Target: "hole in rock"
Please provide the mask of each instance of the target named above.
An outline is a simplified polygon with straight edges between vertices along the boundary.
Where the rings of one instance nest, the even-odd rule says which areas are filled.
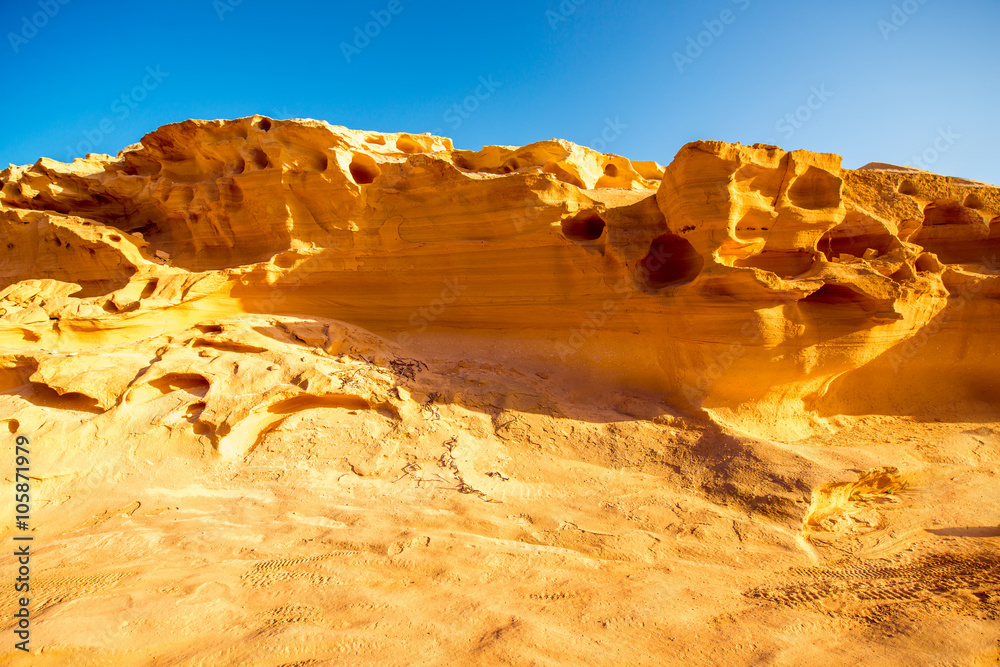
[[[593,211],[584,211],[562,222],[562,232],[567,239],[577,242],[586,242],[595,241],[601,237],[604,232],[606,224],[599,214]]]
[[[811,317],[827,318],[831,322],[837,321],[858,322],[867,319],[869,314],[863,298],[859,294],[844,286],[828,283],[799,302],[800,306],[808,312],[812,311]]]
[[[266,169],[269,165],[269,160],[263,150],[257,148],[251,149],[251,160],[258,169]]]
[[[163,163],[158,160],[147,155],[143,156],[136,152],[128,152],[125,157],[126,165],[126,173],[129,175],[151,176],[159,173],[163,167]]]
[[[848,287],[841,285],[828,283],[816,291],[809,295],[801,301],[809,304],[829,306],[841,306],[845,305],[858,306],[863,303],[865,299],[858,293]]]
[[[174,373],[160,377],[149,382],[149,385],[160,391],[163,395],[180,390],[203,398],[207,393],[210,387],[209,381],[201,375],[196,374]]]
[[[275,256],[273,260],[274,264],[280,268],[285,269],[293,267],[302,256],[293,250],[289,252],[283,253]]]
[[[100,414],[104,412],[97,400],[78,392],[68,392],[61,394],[51,387],[42,383],[30,382],[31,394],[24,398],[36,406],[81,412],[87,412],[95,414]]]
[[[468,171],[475,171],[476,169],[474,165],[470,160],[463,156],[459,155],[455,155],[453,158],[453,163],[457,168]]]
[[[258,128],[264,132],[270,131],[272,127],[272,123],[270,119],[266,118],[262,118],[258,124]]]
[[[0,393],[12,393],[9,391],[13,389],[22,390],[28,383],[28,377],[37,371],[38,367],[37,361],[31,361],[24,365],[4,368],[0,368]]]
[[[609,163],[604,168],[604,172],[606,176],[614,178],[618,176],[618,168],[616,165]]]
[[[910,239],[914,243],[921,246],[927,251],[935,254],[940,262],[947,264],[989,264],[997,251],[997,240],[1000,236],[1000,228],[988,226],[981,213],[974,209],[963,206],[956,201],[939,200],[926,207],[924,223]]]
[[[815,266],[816,260],[814,254],[806,251],[772,251],[766,250],[759,254],[742,260],[737,260],[734,264],[739,267],[750,267],[772,272],[783,278],[791,278],[803,275]]]
[[[586,189],[586,186],[582,180],[576,176],[562,168],[561,166],[553,162],[549,162],[543,167],[542,172],[551,174],[563,182],[570,184],[582,189]]]
[[[7,244],[7,249],[9,250],[13,250],[15,247],[14,242],[13,244],[12,242]]]
[[[915,262],[915,267],[917,271],[924,272],[937,272],[940,267],[938,262],[932,254],[925,253],[920,255]]]
[[[177,196],[180,205],[184,206],[189,204],[193,201],[195,194],[194,188],[190,186],[181,186],[178,190]]]
[[[354,156],[349,168],[352,177],[357,184],[362,185],[370,184],[382,173],[376,161],[367,155],[359,154]]]
[[[825,284],[823,287],[809,295],[804,299],[807,301],[829,305],[845,303],[851,303],[857,300],[857,294],[849,288],[840,285],[832,284]]]
[[[966,198],[964,204],[965,207],[978,210],[983,208],[984,204],[981,198],[975,193],[970,193]]]
[[[195,423],[207,406],[204,402],[197,402],[189,405],[185,412],[185,419]]]
[[[194,327],[205,334],[218,334],[223,332],[223,328],[221,325],[213,324],[199,324]]]
[[[805,173],[795,180],[788,192],[789,198],[792,204],[800,208],[814,210],[839,207],[841,200],[841,194],[842,180],[833,174],[811,165]]]
[[[109,274],[107,278],[96,280],[73,276],[68,278],[66,282],[74,282],[80,285],[80,290],[69,295],[74,298],[86,298],[107,295],[126,286],[137,271],[135,267],[121,267],[116,275]]]
[[[140,297],[141,299],[145,299],[151,297],[155,291],[158,285],[158,278],[153,278],[148,281],[143,290]]]
[[[233,164],[233,166],[231,170],[233,174],[240,174],[244,173],[246,166],[246,162],[242,158],[238,158]]]
[[[217,435],[213,426],[201,421],[195,421],[193,425],[193,433],[196,435],[201,435],[208,436],[212,441],[213,447],[217,449],[218,448]]]
[[[111,235],[110,237],[109,235],[109,240],[113,242],[119,242],[121,241],[121,237],[117,235]]]
[[[912,181],[908,180],[905,180],[900,183],[898,190],[901,194],[912,196],[916,196],[918,193],[918,189]]]
[[[396,148],[403,153],[411,154],[421,152],[422,148],[418,143],[405,137],[400,137],[396,142]]]
[[[9,432],[12,434],[16,434],[18,431],[20,426],[19,421],[15,419],[12,419],[7,422]]]
[[[913,269],[905,263],[901,265],[900,269],[889,276],[891,280],[900,283],[913,280],[917,277]]]
[[[367,135],[364,141],[370,144],[381,145],[385,145],[386,143],[385,138],[381,136]]]
[[[830,261],[842,254],[848,254],[858,257],[863,257],[868,249],[874,249],[878,256],[883,256],[898,245],[897,240],[887,231],[883,231],[841,225],[835,228],[826,234],[820,239],[818,247]]]
[[[936,200],[926,206],[924,210],[924,226],[949,225],[971,225],[983,223],[983,217],[976,211],[952,200]]]
[[[648,253],[640,262],[649,287],[659,288],[689,283],[696,278],[703,268],[704,260],[687,240],[672,234],[665,234],[653,240]]]

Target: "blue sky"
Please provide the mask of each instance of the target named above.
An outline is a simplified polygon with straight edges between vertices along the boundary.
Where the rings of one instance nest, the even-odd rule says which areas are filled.
[[[717,139],[841,153],[848,168],[879,161],[920,166],[937,172],[1000,184],[1000,3],[995,0],[700,0],[550,0],[491,2],[404,0],[357,0],[351,3],[247,0],[104,2],[97,0],[4,0],[0,12],[5,98],[0,110],[0,162],[24,164],[43,156],[64,160],[87,151],[114,153],[160,125],[190,118],[238,117],[258,113],[275,117],[311,117],[359,129],[444,133],[460,148],[477,149],[485,144],[517,145],[558,137],[629,157],[668,163],[683,144],[696,139]]]

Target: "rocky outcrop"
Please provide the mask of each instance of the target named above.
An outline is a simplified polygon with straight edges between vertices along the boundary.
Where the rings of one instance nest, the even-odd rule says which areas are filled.
[[[94,154],[68,165],[46,159],[0,172],[0,228],[8,250],[0,270],[0,338],[6,350],[7,391],[23,386],[86,396],[97,409],[108,410],[135,394],[132,383],[56,382],[68,373],[38,359],[38,349],[86,353],[162,335],[187,335],[204,320],[237,314],[342,320],[390,339],[404,349],[474,353],[501,344],[514,365],[657,393],[671,406],[710,413],[753,432],[808,431],[825,415],[884,410],[897,414],[934,410],[943,387],[962,397],[958,410],[988,408],[996,388],[1000,229],[1000,190],[983,184],[885,165],[845,171],[836,155],[709,142],[687,144],[666,168],[557,141],[470,151],[455,150],[448,139],[423,135],[360,132],[309,120],[280,121],[257,116],[231,121],[189,121],[160,128],[115,157]],[[231,394],[210,377],[199,376],[208,394]]]

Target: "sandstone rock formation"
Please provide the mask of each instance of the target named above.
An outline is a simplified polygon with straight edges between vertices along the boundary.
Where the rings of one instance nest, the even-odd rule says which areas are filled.
[[[363,664],[612,663],[592,633],[620,628],[607,642],[639,652],[633,664],[663,664],[695,646],[714,660],[730,639],[739,661],[770,654],[780,664],[822,664],[804,643],[781,640],[787,624],[850,608],[844,619],[901,618],[936,595],[934,586],[888,580],[872,597],[896,595],[904,611],[875,608],[828,582],[870,576],[831,571],[833,554],[917,560],[871,566],[927,569],[944,562],[967,599],[919,607],[961,660],[993,650],[974,633],[997,628],[999,562],[970,549],[942,552],[923,532],[933,513],[920,502],[886,519],[906,488],[948,508],[949,521],[993,521],[931,481],[957,474],[995,508],[1000,402],[1000,187],[888,165],[845,170],[836,155],[701,140],[683,147],[667,167],[602,153],[559,140],[465,152],[439,136],[354,131],[319,121],[253,118],[162,126],[116,156],[91,155],[68,164],[46,159],[0,171],[0,423],[36,442],[48,569],[39,606],[39,640],[58,647],[45,664],[104,659],[143,665],[136,648],[153,642],[164,664],[305,664],[311,658]],[[754,558],[774,570],[812,563],[805,576],[827,583],[771,589],[742,570]],[[193,604],[190,618],[176,620],[185,648],[143,628],[140,619],[174,618],[160,606],[173,597]],[[677,587],[696,580],[732,615],[731,629]],[[94,643],[68,629],[81,612],[113,630]],[[98,573],[83,574],[73,544],[92,554],[114,534],[120,553],[95,555]],[[682,595],[690,609],[681,620],[656,609],[660,595]],[[356,611],[338,615],[327,596],[334,586],[349,592]],[[246,647],[267,635],[284,648],[266,661]],[[468,633],[440,634],[464,610],[472,614]],[[408,604],[428,607],[427,627],[404,620]],[[205,619],[249,605],[235,627]],[[585,637],[545,651],[547,631]],[[705,564],[726,569],[729,584],[710,586]],[[177,589],[154,574],[168,554]],[[773,636],[740,629],[755,613]],[[391,590],[362,592],[377,576],[394,583]],[[204,536],[176,525],[188,511]],[[503,603],[476,597],[477,580]],[[214,632],[228,638],[222,648],[202,643]],[[508,569],[534,568],[520,586]],[[61,567],[82,577],[78,586],[57,574]],[[444,584],[441,600],[421,587]],[[700,638],[672,644],[687,628]],[[625,589],[635,598],[601,602]],[[683,560],[672,579],[663,564]],[[464,601],[450,611],[447,591]]]

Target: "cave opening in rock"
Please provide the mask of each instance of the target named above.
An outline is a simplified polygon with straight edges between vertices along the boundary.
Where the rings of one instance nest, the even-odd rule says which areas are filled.
[[[954,200],[935,200],[926,206],[924,210],[924,226],[983,224],[984,218],[975,210],[965,206]]]
[[[978,195],[974,193],[970,193],[966,198],[964,202],[964,206],[971,209],[982,209],[984,205],[982,199]]]
[[[396,142],[396,147],[401,153],[411,154],[421,152],[421,146],[416,142],[405,137],[400,137]]]
[[[376,161],[367,155],[359,154],[354,156],[349,168],[350,173],[355,182],[360,185],[365,185],[370,184],[382,173]]]
[[[265,169],[270,165],[269,160],[263,150],[257,148],[251,149],[251,160],[258,169]]]
[[[596,211],[584,211],[562,222],[562,230],[567,239],[577,242],[590,242],[598,240],[603,234],[607,224]]]
[[[518,159],[512,158],[503,165],[501,169],[505,174],[510,173],[516,171],[520,169],[522,165],[520,163]]]
[[[917,258],[914,264],[917,271],[924,272],[938,272],[941,268],[939,261],[931,253],[924,253]]]
[[[802,209],[816,210],[839,207],[841,200],[841,188],[843,183],[840,178],[829,172],[811,165],[805,173],[797,178],[788,191],[788,197],[792,204]]]
[[[878,256],[883,256],[899,244],[896,238],[887,231],[881,231],[873,229],[853,228],[845,224],[830,231],[821,238],[818,245],[818,249],[823,252],[830,261],[842,254],[847,254],[857,257],[863,257],[868,250],[875,250]]]
[[[816,265],[816,258],[814,254],[805,250],[791,251],[773,251],[765,250],[759,254],[734,262],[736,267],[750,267],[772,272],[783,278],[792,278],[800,276],[806,273]]]
[[[559,164],[553,161],[549,161],[542,167],[542,172],[551,174],[560,180],[564,182],[582,189],[586,188],[585,183],[578,177],[574,174],[568,171]]]
[[[36,406],[53,409],[100,414],[105,412],[96,399],[79,392],[67,392],[61,393],[48,385],[41,382],[29,382],[30,394],[22,395],[24,399]]]
[[[454,166],[461,170],[470,171],[475,171],[476,167],[469,159],[462,155],[455,154],[453,157],[453,162]]]
[[[142,291],[140,298],[145,299],[151,297],[155,292],[158,286],[158,281],[157,277],[152,279],[148,280]]]
[[[837,305],[858,305],[862,302],[863,298],[860,294],[847,286],[830,283],[827,283],[818,290],[808,295],[803,301],[812,304],[832,306]]]
[[[641,267],[647,283],[651,288],[659,288],[682,285],[693,281],[700,273],[704,265],[704,260],[687,240],[675,234],[664,234],[654,239],[647,254],[641,261]]]
[[[877,308],[877,304],[868,297],[842,284],[827,283],[822,287],[798,302],[812,317],[823,318],[830,322],[838,321],[856,323],[867,320],[873,315]]]

